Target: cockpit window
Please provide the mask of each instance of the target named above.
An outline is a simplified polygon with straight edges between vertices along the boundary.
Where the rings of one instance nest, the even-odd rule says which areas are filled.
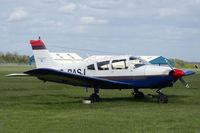
[[[123,59],[119,60],[113,60],[112,63],[112,69],[127,69],[128,67],[126,65],[126,59]]]
[[[140,63],[140,65],[142,61],[139,59],[141,58],[131,57],[129,58],[130,62],[135,64]]]
[[[98,70],[109,70],[109,61],[101,61],[103,62],[98,62],[97,64]]]
[[[90,64],[92,65],[88,65],[87,68],[89,70],[95,70],[95,68],[94,64]]]
[[[148,62],[139,57],[133,57],[133,56],[129,58],[130,62],[139,62],[141,64],[150,64]]]
[[[130,68],[137,68],[142,66],[148,63],[145,62],[145,61],[140,58],[135,57],[131,57],[129,58],[130,62]]]
[[[130,57],[129,60],[137,60],[139,58],[134,57]]]
[[[144,64],[136,64],[134,65],[135,67],[136,68],[146,65]]]

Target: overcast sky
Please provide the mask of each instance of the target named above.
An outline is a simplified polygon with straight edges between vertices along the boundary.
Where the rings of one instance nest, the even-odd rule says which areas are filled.
[[[115,53],[131,54],[136,55],[162,55],[166,57],[183,59],[189,61],[200,61],[200,0],[30,0],[0,0],[0,51],[5,52],[9,51],[24,54],[33,55],[29,43],[29,39],[36,39],[41,36],[49,50],[53,52],[78,52],[82,55],[87,55],[98,54],[100,53],[92,53],[88,51],[82,51],[72,50],[68,48],[87,49],[101,51],[107,51]]]

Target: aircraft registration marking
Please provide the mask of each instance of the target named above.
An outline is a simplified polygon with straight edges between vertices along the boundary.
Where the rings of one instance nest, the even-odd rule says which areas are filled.
[[[85,75],[86,71],[85,69],[68,69],[67,72],[76,74]]]

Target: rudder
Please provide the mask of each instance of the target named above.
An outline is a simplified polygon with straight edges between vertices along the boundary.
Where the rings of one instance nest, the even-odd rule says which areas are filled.
[[[30,40],[30,43],[32,47],[33,52],[36,65],[37,68],[56,68],[56,65],[54,61],[49,52],[44,44],[44,43],[40,38],[40,36],[38,40]]]

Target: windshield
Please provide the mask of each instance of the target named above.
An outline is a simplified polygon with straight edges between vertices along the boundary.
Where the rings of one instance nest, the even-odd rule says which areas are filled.
[[[129,64],[130,68],[134,68],[133,69],[143,66],[147,64],[149,64],[149,63],[142,59],[138,57],[130,57],[129,60]]]
[[[148,64],[150,63],[144,60],[139,57],[133,57],[133,56],[129,58],[130,62],[136,64]]]

